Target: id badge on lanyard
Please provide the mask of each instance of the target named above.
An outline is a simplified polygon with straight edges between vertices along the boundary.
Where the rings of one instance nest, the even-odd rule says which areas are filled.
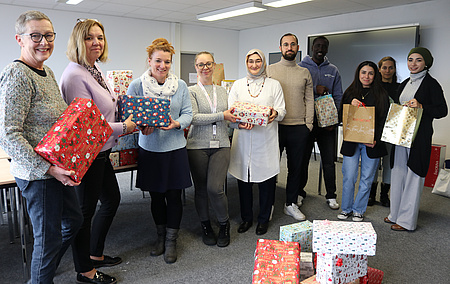
[[[213,101],[215,102],[212,102],[205,88],[199,80],[198,84],[199,86],[202,90],[210,106],[211,110],[212,113],[216,113],[217,105],[217,98],[216,87],[217,86],[213,85]],[[213,140],[210,141],[210,148],[219,148],[220,146],[219,141],[216,140],[217,132],[217,125],[215,121],[212,125],[213,135]]]

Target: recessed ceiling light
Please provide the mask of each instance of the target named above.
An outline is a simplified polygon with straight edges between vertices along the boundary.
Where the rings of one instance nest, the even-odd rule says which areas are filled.
[[[266,10],[261,4],[260,2],[252,2],[246,3],[239,5],[212,11],[196,15],[198,20],[207,21],[214,21],[232,17],[259,12]]]
[[[262,0],[262,4],[266,6],[270,6],[276,8],[292,5],[310,1],[313,1],[311,0]]]

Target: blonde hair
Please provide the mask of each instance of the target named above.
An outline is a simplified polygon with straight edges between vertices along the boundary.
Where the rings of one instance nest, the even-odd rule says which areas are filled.
[[[209,52],[207,51],[204,51],[197,53],[194,59],[194,64],[196,63],[199,56],[202,55],[207,55],[211,56],[213,62],[215,62],[214,56]]]
[[[147,47],[146,50],[148,54],[148,58],[151,58],[152,54],[157,50],[161,51],[168,52],[172,55],[175,54],[175,50],[173,46],[164,38],[158,38],[154,40],[153,40],[152,44]]]
[[[79,20],[73,29],[73,30],[69,39],[68,44],[66,55],[70,61],[83,65],[89,65],[87,58],[87,54],[86,50],[85,39],[88,35],[90,30],[93,26],[99,26],[103,33],[104,39],[103,53],[96,61],[105,62],[108,60],[108,45],[105,34],[103,25],[99,21],[92,19],[87,19],[85,20]]]

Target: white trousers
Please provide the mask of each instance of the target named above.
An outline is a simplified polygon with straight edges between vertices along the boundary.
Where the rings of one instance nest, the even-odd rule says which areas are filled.
[[[420,200],[423,189],[425,178],[419,176],[412,171],[407,165],[408,158],[410,153],[410,149],[402,146],[395,146],[394,166],[391,173],[390,211],[388,218],[392,221],[408,230],[415,230],[416,228],[420,204]]]

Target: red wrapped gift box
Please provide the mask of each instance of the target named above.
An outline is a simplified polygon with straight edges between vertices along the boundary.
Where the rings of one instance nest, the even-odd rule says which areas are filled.
[[[293,242],[273,240],[259,239],[257,243],[255,254],[255,262],[252,283],[299,283],[300,261],[300,246],[298,242]]]
[[[428,171],[426,177],[425,176],[424,186],[433,188],[437,179],[439,172],[440,169],[443,168],[444,163],[446,154],[446,145],[439,145],[433,144],[431,153],[430,158],[430,162]]]
[[[119,151],[119,160],[120,166],[131,165],[135,164],[137,163],[138,155],[138,149],[127,149],[129,150],[125,150]]]
[[[99,152],[111,135],[113,131],[95,104],[92,99],[76,98],[72,102],[35,148],[35,151],[51,163],[66,170],[76,171],[72,178],[76,182],[80,182]]]

